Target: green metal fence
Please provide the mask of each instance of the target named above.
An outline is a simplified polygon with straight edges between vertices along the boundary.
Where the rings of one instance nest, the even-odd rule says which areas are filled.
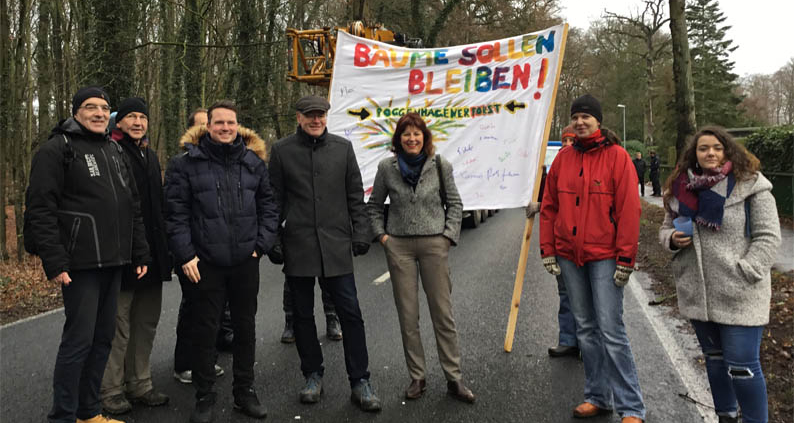
[[[767,172],[763,172],[764,176],[772,182],[773,186],[772,193],[776,200],[779,215],[790,217],[794,217],[794,173]],[[663,185],[674,166],[668,165],[661,165],[660,181]]]

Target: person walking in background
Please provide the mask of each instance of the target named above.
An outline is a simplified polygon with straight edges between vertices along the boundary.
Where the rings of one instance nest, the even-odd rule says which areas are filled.
[[[770,313],[771,284],[770,270],[782,239],[775,199],[771,193],[772,185],[761,173],[759,160],[739,144],[722,128],[713,126],[700,129],[682,154],[675,170],[666,181],[664,194],[665,218],[658,234],[663,246],[673,252],[672,267],[675,278],[678,306],[682,315],[691,321],[706,361],[706,370],[719,423],[739,422],[739,409],[744,423],[764,423],[768,421],[766,384],[759,358],[761,338]]]
[[[130,264],[123,271],[116,317],[116,329],[109,358],[105,369],[100,392],[103,407],[109,414],[121,414],[132,410],[131,402],[151,406],[160,406],[168,403],[169,397],[163,393],[155,391],[152,382],[150,357],[162,307],[162,282],[171,280],[171,259],[167,246],[166,232],[163,214],[163,200],[162,179],[158,155],[149,146],[149,141],[146,136],[149,124],[147,103],[141,98],[129,98],[122,101],[117,112],[117,129],[111,130],[111,137],[122,147],[130,164],[139,195],[141,214],[152,259],[145,277],[139,278]]]
[[[426,365],[419,327],[419,305],[418,288],[420,275],[434,329],[439,358],[447,383],[447,392],[458,400],[473,404],[475,396],[463,381],[460,363],[461,359],[451,300],[452,285],[448,261],[450,247],[458,243],[462,214],[462,202],[454,181],[452,165],[435,152],[431,133],[424,121],[417,113],[407,113],[399,119],[392,137],[391,149],[396,155],[382,160],[378,165],[373,188],[367,207],[375,239],[380,241],[385,251],[402,337],[404,353],[411,380],[405,394],[406,399],[419,399],[426,388]],[[384,225],[384,204],[387,196],[390,200],[388,224]]]
[[[192,423],[207,423],[213,421],[212,411],[216,401],[214,368],[216,339],[220,317],[228,299],[234,333],[233,344],[233,383],[234,409],[250,417],[266,418],[266,409],[260,402],[253,386],[256,338],[255,325],[259,287],[259,259],[275,244],[278,220],[277,204],[271,190],[265,161],[266,149],[264,141],[253,131],[238,126],[236,106],[230,100],[216,102],[208,111],[208,124],[182,145],[187,152],[172,159],[166,175],[167,224],[170,250],[190,282],[183,289],[189,297],[189,320],[192,325],[191,336],[193,345],[192,376],[196,392],[196,405],[190,418]]]
[[[137,279],[143,278],[147,273],[150,257],[137,189],[128,160],[121,147],[106,135],[110,112],[109,95],[99,87],[86,87],[77,91],[72,100],[72,117],[60,122],[33,157],[27,194],[24,228],[25,247],[27,251],[40,256],[47,279],[61,286],[66,319],[56,360],[53,378],[53,405],[48,417],[49,423],[121,423],[101,415],[100,386],[115,332],[117,301],[123,272],[128,264]]]
[[[657,197],[661,196],[660,177],[660,161],[654,150],[650,152],[649,174],[649,178],[652,185],[653,191],[652,195]]]
[[[637,190],[637,181],[630,157],[613,132],[601,127],[602,113],[599,101],[588,94],[574,100],[571,107],[571,122],[576,134],[574,147],[561,149],[554,161],[546,179],[540,217],[540,251],[544,266],[550,274],[563,276],[577,328],[577,339],[583,358],[585,375],[584,402],[573,410],[574,417],[585,418],[611,412],[613,405],[624,423],[640,423],[646,414],[633,356],[623,320],[623,294],[634,265],[638,244],[641,207]]]
[[[558,345],[548,348],[548,354],[552,357],[564,357],[569,356],[578,357],[580,353],[576,336],[576,324],[575,319],[571,310],[570,303],[562,274],[554,276],[556,277],[559,298],[558,317]],[[562,130],[561,139],[562,149],[571,146],[575,143],[576,135],[574,131],[573,126],[569,125]],[[534,217],[541,207],[541,202],[530,202],[526,208],[526,215],[528,219]],[[543,166],[538,198],[542,200],[544,191],[547,172],[545,166]]]
[[[644,183],[644,176],[646,169],[646,164],[642,157],[642,152],[637,152],[633,161],[633,165],[634,165],[639,183],[641,195],[644,197],[645,186]]]
[[[277,142],[271,149],[270,171],[271,181],[281,212],[281,245],[284,263],[283,270],[293,296],[294,332],[305,384],[299,395],[302,403],[317,403],[323,391],[323,355],[317,335],[314,316],[314,287],[316,279],[323,285],[333,300],[344,335],[343,342],[346,368],[351,388],[351,400],[366,411],[380,411],[381,404],[370,382],[369,363],[363,319],[358,300],[353,269],[353,256],[365,255],[369,248],[370,230],[365,208],[361,175],[350,141],[328,132],[326,127],[329,104],[325,99],[315,96],[305,96],[296,103],[297,132]]]

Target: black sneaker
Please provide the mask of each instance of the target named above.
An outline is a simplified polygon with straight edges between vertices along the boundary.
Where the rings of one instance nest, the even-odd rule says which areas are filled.
[[[358,405],[362,410],[370,412],[379,412],[381,409],[381,403],[379,399],[376,395],[368,379],[360,379],[352,388],[351,401]]]
[[[247,416],[259,419],[264,419],[267,415],[266,409],[259,401],[253,388],[249,388],[242,392],[234,395],[234,409],[241,412]]]
[[[190,423],[211,423],[213,415],[212,411],[216,400],[216,393],[209,393],[198,399],[194,409],[190,417]]]
[[[311,373],[306,379],[305,387],[300,391],[299,395],[301,403],[318,403],[323,390],[322,381],[322,377],[318,372]]]
[[[128,413],[132,410],[132,406],[130,402],[125,398],[124,394],[119,394],[102,399],[101,403],[104,410],[109,414],[116,415]]]
[[[156,392],[152,389],[142,395],[137,397],[129,397],[129,401],[134,404],[143,404],[151,407],[164,405],[168,403],[170,398],[165,394],[158,392]]]
[[[326,314],[326,323],[327,329],[326,334],[329,339],[337,341],[342,340],[343,337],[340,323],[337,314]]]
[[[292,343],[296,342],[296,341],[293,329],[293,322],[291,316],[286,319],[284,330],[281,336],[280,342],[285,343]]]

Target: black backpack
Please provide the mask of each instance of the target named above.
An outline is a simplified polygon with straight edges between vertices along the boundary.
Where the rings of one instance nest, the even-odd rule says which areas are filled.
[[[28,186],[25,195],[25,205],[23,230],[24,248],[29,254],[38,255],[38,249],[30,222],[29,208],[27,207],[30,202],[30,187]],[[63,171],[64,175],[75,158],[75,153],[67,135],[62,133],[62,137],[64,142],[63,147]]]

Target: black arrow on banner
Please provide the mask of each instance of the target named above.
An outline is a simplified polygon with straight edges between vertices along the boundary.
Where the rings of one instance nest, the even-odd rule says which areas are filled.
[[[364,107],[363,107],[359,110],[349,110],[346,112],[350,115],[355,116],[359,116],[360,120],[364,120],[368,118],[372,114]]]
[[[517,102],[514,100],[510,100],[505,106],[505,107],[511,114],[516,112],[515,111],[518,109],[522,109],[526,108],[526,104],[525,103]]]

